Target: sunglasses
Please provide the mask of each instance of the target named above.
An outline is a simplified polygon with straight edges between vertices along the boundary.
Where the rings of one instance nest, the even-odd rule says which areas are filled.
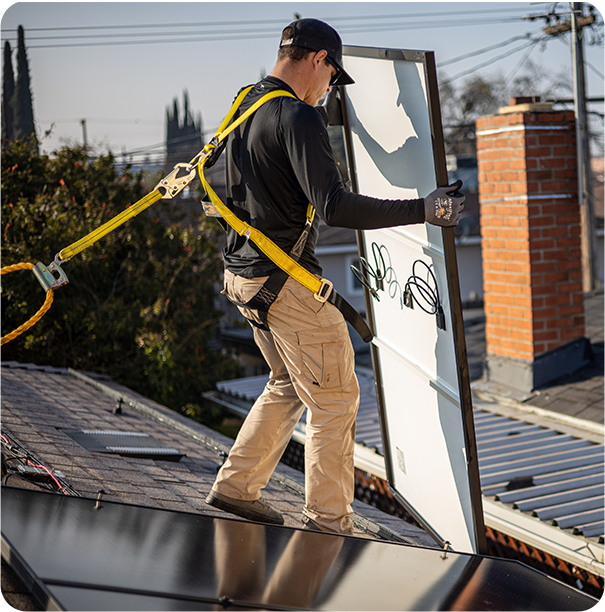
[[[327,55],[325,59],[334,69],[335,67],[336,72],[330,81],[330,86],[333,86],[338,80],[341,75],[341,70],[339,66],[328,56]]]

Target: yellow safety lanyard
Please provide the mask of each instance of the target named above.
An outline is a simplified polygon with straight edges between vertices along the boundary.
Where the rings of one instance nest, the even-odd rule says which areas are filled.
[[[177,164],[172,171],[157,184],[153,191],[115,217],[72,244],[59,251],[50,265],[21,263],[1,268],[2,274],[24,269],[31,269],[47,293],[47,298],[42,308],[27,322],[1,339],[1,344],[5,344],[31,327],[45,314],[52,304],[52,291],[68,283],[68,278],[60,266],[133,217],[141,213],[160,199],[172,199],[194,179],[197,167],[202,185],[220,216],[240,235],[244,235],[250,240],[279,267],[311,291],[319,301],[325,302],[332,291],[332,283],[325,279],[319,279],[300,265],[266,236],[234,215],[223,203],[205,179],[204,174],[204,167],[213,152],[229,134],[266,102],[277,97],[291,97],[297,99],[293,94],[282,90],[275,90],[262,97],[236,120],[232,122],[234,116],[246,96],[253,86],[249,86],[240,92],[227,115],[211,141],[188,163]],[[307,211],[307,224],[312,223],[315,211],[310,204]]]
[[[163,179],[156,186],[153,191],[131,206],[101,226],[74,243],[63,249],[56,255],[54,261],[47,266],[40,262],[35,265],[23,262],[1,268],[0,272],[2,275],[18,270],[31,269],[43,288],[46,292],[46,299],[42,307],[28,321],[0,339],[0,344],[4,345],[17,337],[35,325],[49,309],[53,301],[53,291],[69,282],[67,276],[60,266],[133,217],[139,214],[148,208],[159,199],[169,199],[174,197],[194,178],[196,173],[195,164],[200,153],[188,164],[183,163],[179,164]],[[186,174],[178,176],[184,168]]]

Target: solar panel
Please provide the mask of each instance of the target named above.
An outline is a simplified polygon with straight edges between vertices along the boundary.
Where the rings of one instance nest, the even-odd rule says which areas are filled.
[[[97,510],[96,500],[2,486],[2,555],[32,589],[45,609],[85,610],[212,610],[220,609],[307,610],[586,610],[598,601],[515,561],[365,539],[156,508],[104,501]]]
[[[374,336],[371,347],[382,432],[386,479],[393,494],[441,546],[447,541],[456,551],[483,552],[487,550],[475,440],[453,229],[421,223],[358,232],[358,239],[368,316]],[[344,132],[352,191],[387,199],[422,198],[447,181],[434,58],[433,52],[355,47],[343,47],[343,64],[357,82],[343,93]]]

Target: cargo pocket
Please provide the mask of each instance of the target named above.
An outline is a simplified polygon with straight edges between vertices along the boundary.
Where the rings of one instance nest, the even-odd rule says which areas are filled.
[[[336,388],[342,386],[341,375],[341,361],[344,357],[345,343],[342,332],[339,328],[320,328],[312,331],[297,332],[298,341],[302,358],[303,370],[303,377],[306,373],[314,386],[325,389]]]

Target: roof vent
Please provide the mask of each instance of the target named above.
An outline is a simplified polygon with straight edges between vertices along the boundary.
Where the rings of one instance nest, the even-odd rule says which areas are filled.
[[[59,430],[89,452],[111,453],[129,457],[160,459],[172,461],[179,461],[185,454],[144,433],[101,430],[73,430],[61,429]]]

